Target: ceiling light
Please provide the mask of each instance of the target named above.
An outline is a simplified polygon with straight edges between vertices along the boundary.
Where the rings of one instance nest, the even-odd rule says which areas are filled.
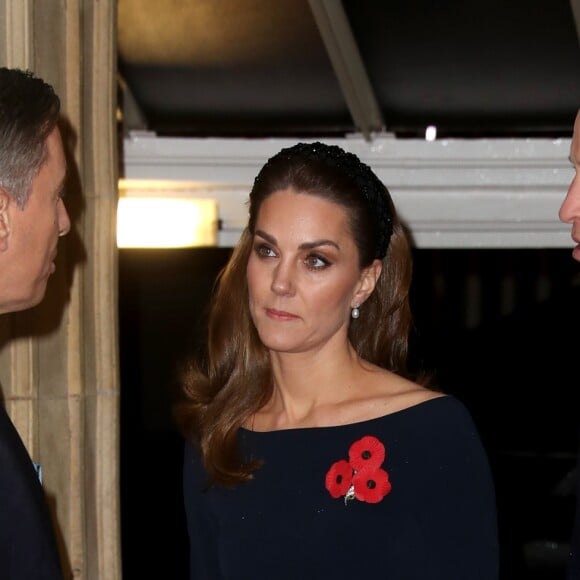
[[[217,246],[218,213],[216,200],[155,197],[119,197],[117,212],[117,246],[121,248],[168,248],[210,246]]]
[[[436,126],[432,125],[430,125],[426,127],[425,134],[425,140],[428,141],[435,141],[437,136],[437,130]]]

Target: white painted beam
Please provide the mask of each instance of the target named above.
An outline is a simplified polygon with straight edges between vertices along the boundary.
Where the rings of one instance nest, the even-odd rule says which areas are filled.
[[[310,7],[333,67],[355,125],[367,140],[371,140],[375,132],[379,132],[385,129],[380,109],[369,79],[341,0],[309,0]]]
[[[123,129],[126,134],[132,131],[147,131],[147,126],[146,117],[140,107],[129,85],[120,73],[118,73],[118,80],[119,86],[122,92],[122,101]]]
[[[571,247],[570,226],[559,222],[558,211],[574,172],[568,160],[570,139],[492,139],[470,140],[454,139],[429,142],[417,139],[401,140],[386,135],[369,142],[361,137],[324,140],[353,152],[370,165],[387,186],[418,247],[431,248],[500,248]],[[268,158],[284,147],[294,144],[294,139],[198,139],[160,138],[150,133],[134,133],[124,141],[124,176],[127,195],[137,195],[145,185],[134,180],[169,180],[162,188],[150,183],[146,187],[157,189],[163,195],[175,194],[211,197],[218,201],[222,229],[219,246],[235,245],[247,218],[246,201],[255,176]]]

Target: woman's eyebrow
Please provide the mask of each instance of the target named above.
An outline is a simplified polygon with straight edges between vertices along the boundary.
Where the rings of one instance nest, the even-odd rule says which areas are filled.
[[[321,246],[330,245],[336,248],[336,249],[340,249],[339,245],[335,242],[331,240],[327,239],[316,240],[311,242],[307,242],[300,245],[300,249],[313,249]]]
[[[299,245],[299,249],[304,250],[313,249],[317,247],[328,245],[332,246],[339,250],[340,250],[340,246],[334,241],[329,239],[321,239],[310,242],[305,242]],[[275,237],[268,234],[262,230],[256,230],[255,235],[260,237],[264,239],[273,245],[277,246],[277,241]]]

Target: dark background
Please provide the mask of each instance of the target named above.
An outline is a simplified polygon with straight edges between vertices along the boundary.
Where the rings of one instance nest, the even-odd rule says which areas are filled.
[[[580,321],[580,267],[572,260],[570,250],[420,250],[415,250],[415,273],[412,292],[416,321],[412,352],[414,364],[431,369],[442,389],[459,397],[470,409],[488,452],[496,483],[500,529],[502,580],[529,579],[562,579],[574,507],[573,479],[578,447],[580,413],[575,405],[579,361],[576,336]],[[231,254],[228,248],[162,250],[120,250],[119,263],[121,363],[121,486],[123,574],[129,580],[145,577],[187,579],[187,541],[182,502],[181,475],[182,441],[172,423],[170,405],[180,363],[198,348],[203,337],[204,317],[214,279]]]
[[[423,136],[427,124],[437,125],[440,136],[469,137],[568,136],[580,101],[580,50],[578,27],[569,0],[337,0],[325,3],[328,20],[317,15],[311,8],[325,4],[319,0],[118,0],[118,55],[125,130],[149,130],[160,136],[200,137],[205,136],[340,136],[365,130],[348,95],[355,93],[368,121],[367,131],[388,131],[400,137]],[[353,74],[345,86],[333,65],[337,52],[344,63],[359,62],[370,84],[367,91]],[[324,42],[327,23],[343,13],[354,42],[354,51],[337,24],[329,28],[339,50]],[[376,103],[377,114],[372,114],[371,101]]]

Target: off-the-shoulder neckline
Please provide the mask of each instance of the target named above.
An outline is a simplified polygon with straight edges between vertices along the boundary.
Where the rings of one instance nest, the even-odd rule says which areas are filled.
[[[430,405],[437,401],[454,399],[453,395],[443,394],[442,395],[421,401],[417,403],[384,415],[350,423],[335,425],[295,427],[264,431],[257,431],[242,427],[238,428],[240,433],[249,434],[259,436],[288,433],[303,433],[309,431],[327,431],[352,427],[353,428],[367,425],[384,420],[388,417],[393,418],[409,412],[413,412],[421,409],[425,406]]]

